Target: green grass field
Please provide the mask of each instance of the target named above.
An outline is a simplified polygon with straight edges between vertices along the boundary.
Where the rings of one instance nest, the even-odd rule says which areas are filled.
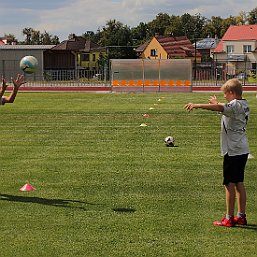
[[[188,114],[183,108],[184,104],[190,101],[197,102],[206,102],[211,93],[115,94],[74,93],[19,93],[15,103],[0,107],[1,119],[0,155],[1,159],[0,208],[1,222],[0,233],[1,257],[27,256],[25,257],[80,257],[128,257],[204,256],[208,257],[233,256],[256,256],[257,248],[256,240],[257,228],[256,182],[257,138],[256,128],[257,120],[257,101],[255,93],[245,93],[251,108],[251,118],[247,129],[252,155],[256,158],[248,160],[245,181],[248,194],[247,212],[249,225],[245,227],[225,228],[212,226],[212,222],[225,214],[225,197],[222,182],[222,159],[219,148],[220,114],[197,109]],[[167,149],[162,140],[170,134],[176,138],[176,147]],[[30,183],[38,190],[31,192],[20,192],[19,189],[26,183]],[[151,117],[143,117],[143,113],[148,113]],[[218,97],[223,100],[222,94],[218,93]],[[147,127],[139,127],[144,122]]]

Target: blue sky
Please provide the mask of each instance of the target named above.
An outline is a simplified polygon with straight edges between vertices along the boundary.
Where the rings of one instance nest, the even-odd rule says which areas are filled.
[[[22,29],[29,27],[42,32],[46,31],[53,35],[57,35],[61,41],[67,39],[70,33],[74,33],[80,35],[87,31],[92,31],[96,32],[99,27],[105,26],[107,21],[111,19],[115,19],[130,27],[136,26],[141,22],[148,22],[154,19],[158,13],[162,12],[171,15],[182,15],[186,13],[193,15],[198,13],[207,18],[214,16],[220,16],[224,18],[237,15],[242,11],[248,12],[257,7],[257,0],[249,0],[245,1],[239,0],[193,0],[180,0],[176,1],[172,0],[42,0],[0,0],[0,36],[4,36],[4,34],[14,34],[19,40],[23,40]]]

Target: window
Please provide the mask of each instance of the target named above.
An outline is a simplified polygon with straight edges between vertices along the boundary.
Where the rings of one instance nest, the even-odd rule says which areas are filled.
[[[93,56],[92,61],[96,61],[96,55],[94,53]]]
[[[243,45],[243,52],[246,53],[252,52],[252,46],[250,45]]]
[[[234,53],[234,45],[227,45],[226,47],[227,53]]]
[[[154,57],[158,56],[157,51],[157,49],[151,49],[151,56]]]
[[[89,61],[89,54],[81,54],[81,61]]]

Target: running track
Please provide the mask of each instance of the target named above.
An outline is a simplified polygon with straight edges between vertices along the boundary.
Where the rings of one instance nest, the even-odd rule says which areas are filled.
[[[91,86],[85,87],[77,86],[79,87],[74,86],[68,87],[69,86],[64,87],[52,86],[54,87],[45,86],[47,87],[39,86],[32,86],[26,87],[20,87],[20,91],[25,92],[108,92],[130,92],[129,87],[124,87],[127,89],[123,91],[121,87],[113,89],[109,86]],[[193,86],[192,91],[195,92],[216,91],[220,91],[220,87],[218,86]],[[257,85],[253,85],[249,86],[243,86],[244,91],[253,92],[257,92]],[[136,91],[134,86],[132,92],[143,92],[141,87],[140,89]],[[165,91],[160,91],[163,92],[175,92],[179,90],[163,90]],[[145,92],[158,92],[158,90],[154,89],[152,90],[143,91]],[[180,92],[182,91],[181,89]]]

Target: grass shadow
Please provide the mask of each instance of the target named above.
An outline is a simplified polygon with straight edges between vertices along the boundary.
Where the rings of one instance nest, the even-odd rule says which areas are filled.
[[[96,205],[94,204],[82,201],[65,199],[51,199],[38,197],[22,196],[13,195],[5,194],[0,194],[0,201],[14,202],[27,203],[31,203],[45,205],[57,207],[68,208],[72,208],[86,210],[86,208],[82,205]],[[72,205],[76,203],[80,205],[81,206],[78,206]]]
[[[236,228],[238,228],[250,230],[256,230],[257,232],[257,225],[255,224],[248,224],[246,225],[237,225]]]
[[[137,210],[133,208],[132,208],[116,207],[118,208],[113,208],[111,209],[115,212],[122,213],[133,213]]]

